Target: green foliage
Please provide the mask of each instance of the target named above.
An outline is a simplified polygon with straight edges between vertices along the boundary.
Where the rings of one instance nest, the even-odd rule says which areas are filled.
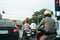
[[[33,16],[38,16],[39,15],[39,11],[38,11],[34,12],[35,13],[31,16],[35,17]]]
[[[33,15],[32,13],[32,18],[26,18],[26,20],[29,20],[30,25],[33,19],[37,25],[38,24],[39,24],[41,20],[44,16],[44,11],[47,9],[42,9],[38,11],[33,12],[35,13]],[[53,15],[53,11],[51,11],[52,13]],[[25,21],[24,19],[24,21],[23,24]]]
[[[47,9],[43,9],[39,11],[40,15],[43,14],[45,13],[43,12]]]
[[[34,19],[36,24],[38,24],[44,16],[44,11],[47,9],[43,9],[39,11],[35,11],[33,15],[32,14],[32,19]]]

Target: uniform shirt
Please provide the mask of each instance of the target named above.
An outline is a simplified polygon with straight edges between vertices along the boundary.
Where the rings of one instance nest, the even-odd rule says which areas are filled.
[[[39,29],[43,24],[44,26],[45,31],[54,32],[55,32],[55,20],[54,20],[50,17],[46,17],[42,19],[38,27]]]
[[[36,24],[35,23],[31,23],[31,26],[30,24],[31,29],[36,29]]]

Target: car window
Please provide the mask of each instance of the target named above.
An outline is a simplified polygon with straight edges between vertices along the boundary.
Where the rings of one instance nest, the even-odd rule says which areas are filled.
[[[0,27],[4,26],[11,27],[15,27],[15,23],[10,20],[0,20]]]

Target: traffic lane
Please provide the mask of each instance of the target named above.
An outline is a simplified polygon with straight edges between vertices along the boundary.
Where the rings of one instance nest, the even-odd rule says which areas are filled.
[[[30,37],[29,40],[37,40],[37,38],[35,36],[34,38]],[[25,38],[21,39],[20,37],[20,40],[25,40]]]
[[[21,28],[19,31],[19,40],[22,40],[23,30]]]
[[[23,29],[19,30],[19,35],[20,39],[18,40],[22,40],[23,35],[22,37],[23,34],[23,30],[21,30]],[[37,40],[37,37],[32,38],[31,36],[30,39],[31,40]]]
[[[19,37],[22,38],[23,32],[23,30],[19,30]]]
[[[30,40],[37,40],[37,37],[32,38],[31,36]]]

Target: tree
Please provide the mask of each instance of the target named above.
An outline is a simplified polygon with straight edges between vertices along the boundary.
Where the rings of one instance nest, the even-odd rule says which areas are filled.
[[[46,9],[43,9],[39,11],[35,11],[33,15],[31,16],[37,16],[43,14]]]
[[[25,21],[29,21],[30,23],[30,18],[26,18],[23,22],[24,25]]]
[[[38,24],[39,24],[41,20],[44,16],[44,11],[48,9],[42,9],[38,11],[33,12],[35,13],[33,15],[32,13],[32,18],[26,18],[27,21],[28,19],[30,24],[31,23],[33,19],[34,21],[35,19],[35,23]],[[53,15],[53,11],[51,11],[52,13]],[[25,20],[24,21],[25,23]]]
[[[34,12],[35,13],[31,16],[35,17],[33,16],[38,16],[39,15],[39,11],[38,11]]]
[[[32,19],[34,19],[37,24],[39,23],[44,16],[44,11],[47,9],[42,9],[39,11],[35,11],[33,15],[32,14]]]

